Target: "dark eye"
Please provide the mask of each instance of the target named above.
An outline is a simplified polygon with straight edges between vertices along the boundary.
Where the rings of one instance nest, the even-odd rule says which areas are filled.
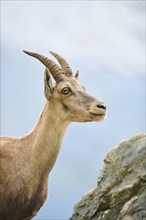
[[[61,91],[61,92],[63,95],[67,95],[71,92],[70,88],[66,87],[64,87]]]

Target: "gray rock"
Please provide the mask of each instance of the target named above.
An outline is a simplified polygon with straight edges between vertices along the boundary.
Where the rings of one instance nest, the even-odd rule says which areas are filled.
[[[95,189],[85,194],[79,203],[75,205],[73,214],[70,220],[146,220],[146,135],[141,134],[136,136],[135,136],[129,140],[122,141],[119,145],[112,149],[107,155],[104,161],[104,165],[98,179],[97,186]]]

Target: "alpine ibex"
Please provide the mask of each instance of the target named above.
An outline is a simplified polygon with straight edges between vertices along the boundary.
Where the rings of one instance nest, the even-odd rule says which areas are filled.
[[[69,65],[65,59],[59,55],[53,52],[49,52],[59,61],[60,66],[55,63],[51,60],[39,54],[25,51],[26,54],[36,58],[43,63],[46,67],[44,75],[44,92],[46,99],[46,104],[35,127],[31,132],[24,136],[19,138],[11,137],[2,137],[1,140],[0,162],[1,170],[0,176],[1,180],[0,195],[0,220],[29,220],[35,216],[47,198],[48,184],[48,176],[54,165],[61,147],[62,140],[66,129],[71,122],[82,122],[101,121],[105,118],[106,112],[106,108],[105,104],[87,93],[82,85],[77,80],[79,72],[74,75]],[[55,79],[55,84],[52,83],[51,76]]]

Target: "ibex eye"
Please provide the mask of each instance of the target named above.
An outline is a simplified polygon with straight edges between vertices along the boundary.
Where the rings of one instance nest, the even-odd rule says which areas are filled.
[[[64,87],[61,91],[62,94],[65,95],[69,94],[71,92],[70,88],[66,87]]]

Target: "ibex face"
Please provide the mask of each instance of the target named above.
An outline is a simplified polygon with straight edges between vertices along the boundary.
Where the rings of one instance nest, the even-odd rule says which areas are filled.
[[[83,86],[79,84],[77,80],[74,76],[69,76],[71,77],[66,77],[57,83],[56,84],[52,89],[52,96],[50,100],[50,96],[45,95],[49,100],[50,104],[52,102],[57,105],[59,109],[60,107],[60,115],[70,122],[74,121],[78,122],[91,121],[100,121],[104,119],[106,113],[106,109],[105,104],[99,101],[94,97],[88,94],[85,90]]]
[[[84,87],[78,82],[78,77],[79,71],[74,76],[66,60],[59,55],[55,53],[51,52],[51,53],[58,61],[61,67],[61,68],[51,60],[41,55],[34,53],[23,51],[26,53],[38,59],[46,66],[44,80],[44,92],[47,99],[49,101],[49,105],[53,105],[54,113],[57,109],[57,111],[63,119],[69,122],[76,122],[97,121],[101,121],[105,118],[106,114],[106,104],[98,100],[94,97],[90,95],[86,92]],[[52,75],[56,82],[53,86],[50,74]]]

